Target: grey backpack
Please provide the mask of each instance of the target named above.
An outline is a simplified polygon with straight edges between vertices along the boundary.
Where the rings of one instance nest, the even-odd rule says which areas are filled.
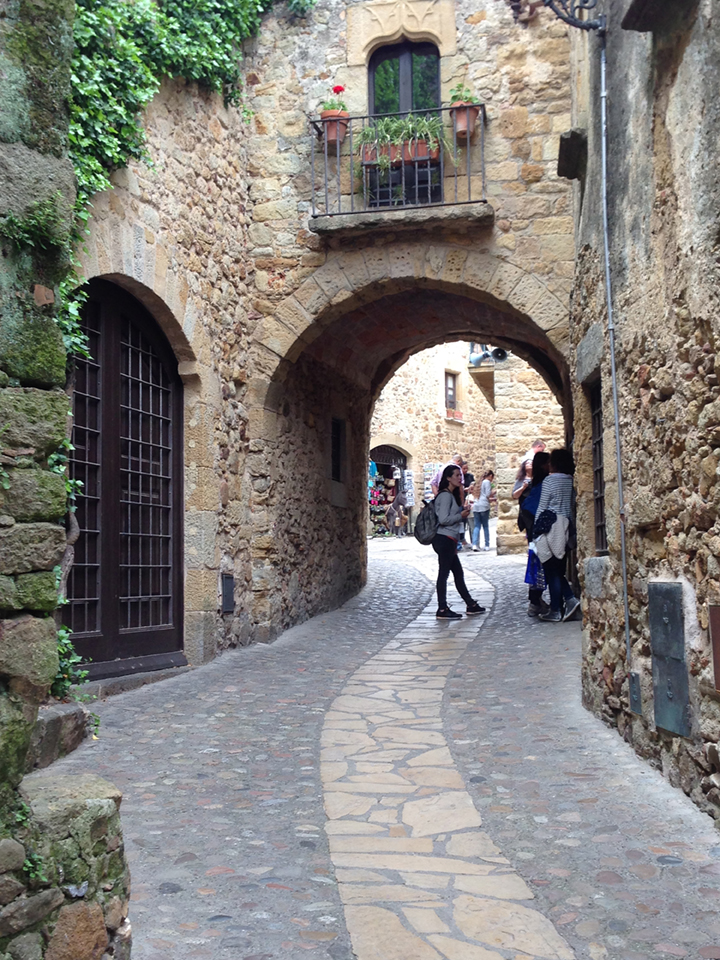
[[[435,509],[435,501],[431,500],[423,507],[415,521],[414,532],[414,536],[422,545],[430,545],[436,534],[439,524]]]

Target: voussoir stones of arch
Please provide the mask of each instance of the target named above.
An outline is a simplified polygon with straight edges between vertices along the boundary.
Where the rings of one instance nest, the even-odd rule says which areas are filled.
[[[567,345],[568,309],[534,275],[509,262],[451,245],[435,244],[396,244],[344,253],[327,261],[275,310],[273,317],[264,317],[255,340],[278,357],[293,360],[314,337],[308,330],[315,323],[323,325],[359,304],[408,289],[414,284],[442,289],[480,299],[492,298],[530,317],[557,347],[565,352]]]

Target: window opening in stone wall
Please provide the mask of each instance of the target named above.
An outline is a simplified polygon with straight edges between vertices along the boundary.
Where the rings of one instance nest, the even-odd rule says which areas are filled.
[[[457,410],[457,375],[446,371],[445,376],[445,405],[448,410]]]
[[[112,284],[97,280],[90,285],[89,298],[83,313],[83,325],[89,336],[92,359],[77,359],[73,400],[73,450],[70,462],[70,476],[83,481],[83,495],[78,498],[77,520],[80,532],[68,581],[65,622],[73,631],[73,641],[79,653],[90,662],[90,675],[101,676],[186,662],[179,652],[182,647],[182,391],[173,354],[152,318],[139,302]]]
[[[596,554],[604,554],[608,553],[605,514],[605,491],[603,449],[603,426],[601,381],[599,380],[589,388],[592,431],[593,484],[595,538]]]
[[[404,43],[382,47],[372,55],[369,66],[369,95],[370,113],[379,119],[377,123],[389,123],[411,114],[417,117],[441,116],[437,111],[441,104],[440,89],[439,52],[432,43]],[[369,161],[363,164],[368,198],[371,206],[419,205],[442,202],[442,163],[440,150],[422,154],[422,148],[397,146],[398,160],[386,165],[377,162],[370,145],[367,152]]]
[[[345,437],[346,423],[343,419],[332,418],[331,425],[331,480],[338,482],[344,482]]]

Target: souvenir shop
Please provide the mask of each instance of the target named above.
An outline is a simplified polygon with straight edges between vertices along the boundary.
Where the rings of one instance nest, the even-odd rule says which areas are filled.
[[[387,444],[371,448],[368,466],[368,496],[370,511],[370,536],[402,536],[411,531],[412,509],[414,505],[414,493],[413,472],[407,468],[407,457],[399,450]],[[395,511],[388,524],[387,512],[400,493],[405,493],[405,503],[403,511]]]

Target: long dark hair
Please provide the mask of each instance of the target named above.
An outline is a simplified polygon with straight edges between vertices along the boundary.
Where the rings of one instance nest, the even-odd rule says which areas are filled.
[[[448,490],[450,476],[458,469],[462,475],[461,467],[455,464],[451,464],[446,466],[443,472],[438,489],[438,493],[445,491],[450,492],[454,497],[458,505],[462,506],[461,496],[459,487],[457,487],[452,491]]]
[[[532,463],[532,482],[531,486],[535,487],[542,483],[549,473],[550,459],[550,454],[544,452],[540,452],[534,455]]]

